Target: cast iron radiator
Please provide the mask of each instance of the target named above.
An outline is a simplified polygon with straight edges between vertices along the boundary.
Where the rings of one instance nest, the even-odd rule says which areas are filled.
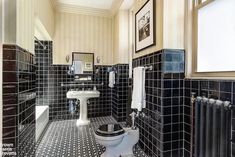
[[[195,143],[194,153],[195,153],[194,157],[231,157],[231,120],[232,116],[231,107],[231,103],[227,101],[223,101],[199,97],[197,97],[195,103],[195,135],[194,139]]]

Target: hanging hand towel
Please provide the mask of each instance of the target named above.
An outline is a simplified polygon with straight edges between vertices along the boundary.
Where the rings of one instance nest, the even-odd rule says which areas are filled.
[[[110,88],[114,88],[115,80],[115,73],[116,72],[113,71],[109,72],[109,86]]]
[[[146,101],[145,84],[145,68],[143,67],[136,67],[138,68],[134,68],[134,72],[133,89],[132,99],[131,108],[134,109],[138,109],[138,111],[142,111],[142,108],[146,108]]]

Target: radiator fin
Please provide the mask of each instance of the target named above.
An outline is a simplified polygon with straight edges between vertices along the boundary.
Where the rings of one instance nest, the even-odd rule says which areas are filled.
[[[194,132],[195,136],[195,145],[194,156],[197,157],[230,157],[231,137],[231,111],[229,107],[229,103],[218,100],[210,99],[199,97],[197,97],[195,104],[195,128]]]

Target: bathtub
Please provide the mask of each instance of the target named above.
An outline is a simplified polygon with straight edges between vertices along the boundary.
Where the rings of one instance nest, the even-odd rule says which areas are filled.
[[[37,141],[43,132],[46,126],[49,121],[49,106],[36,106],[36,134],[35,138],[36,136],[36,141]]]

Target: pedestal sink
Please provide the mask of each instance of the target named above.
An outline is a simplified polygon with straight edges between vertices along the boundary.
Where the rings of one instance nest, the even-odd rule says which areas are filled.
[[[87,100],[91,98],[95,98],[100,96],[100,92],[96,90],[88,91],[84,90],[86,91],[68,91],[67,94],[67,98],[70,99],[78,99],[80,102],[80,112],[79,119],[78,119],[76,124],[77,126],[81,126],[90,124],[90,120],[88,119],[87,106]]]

